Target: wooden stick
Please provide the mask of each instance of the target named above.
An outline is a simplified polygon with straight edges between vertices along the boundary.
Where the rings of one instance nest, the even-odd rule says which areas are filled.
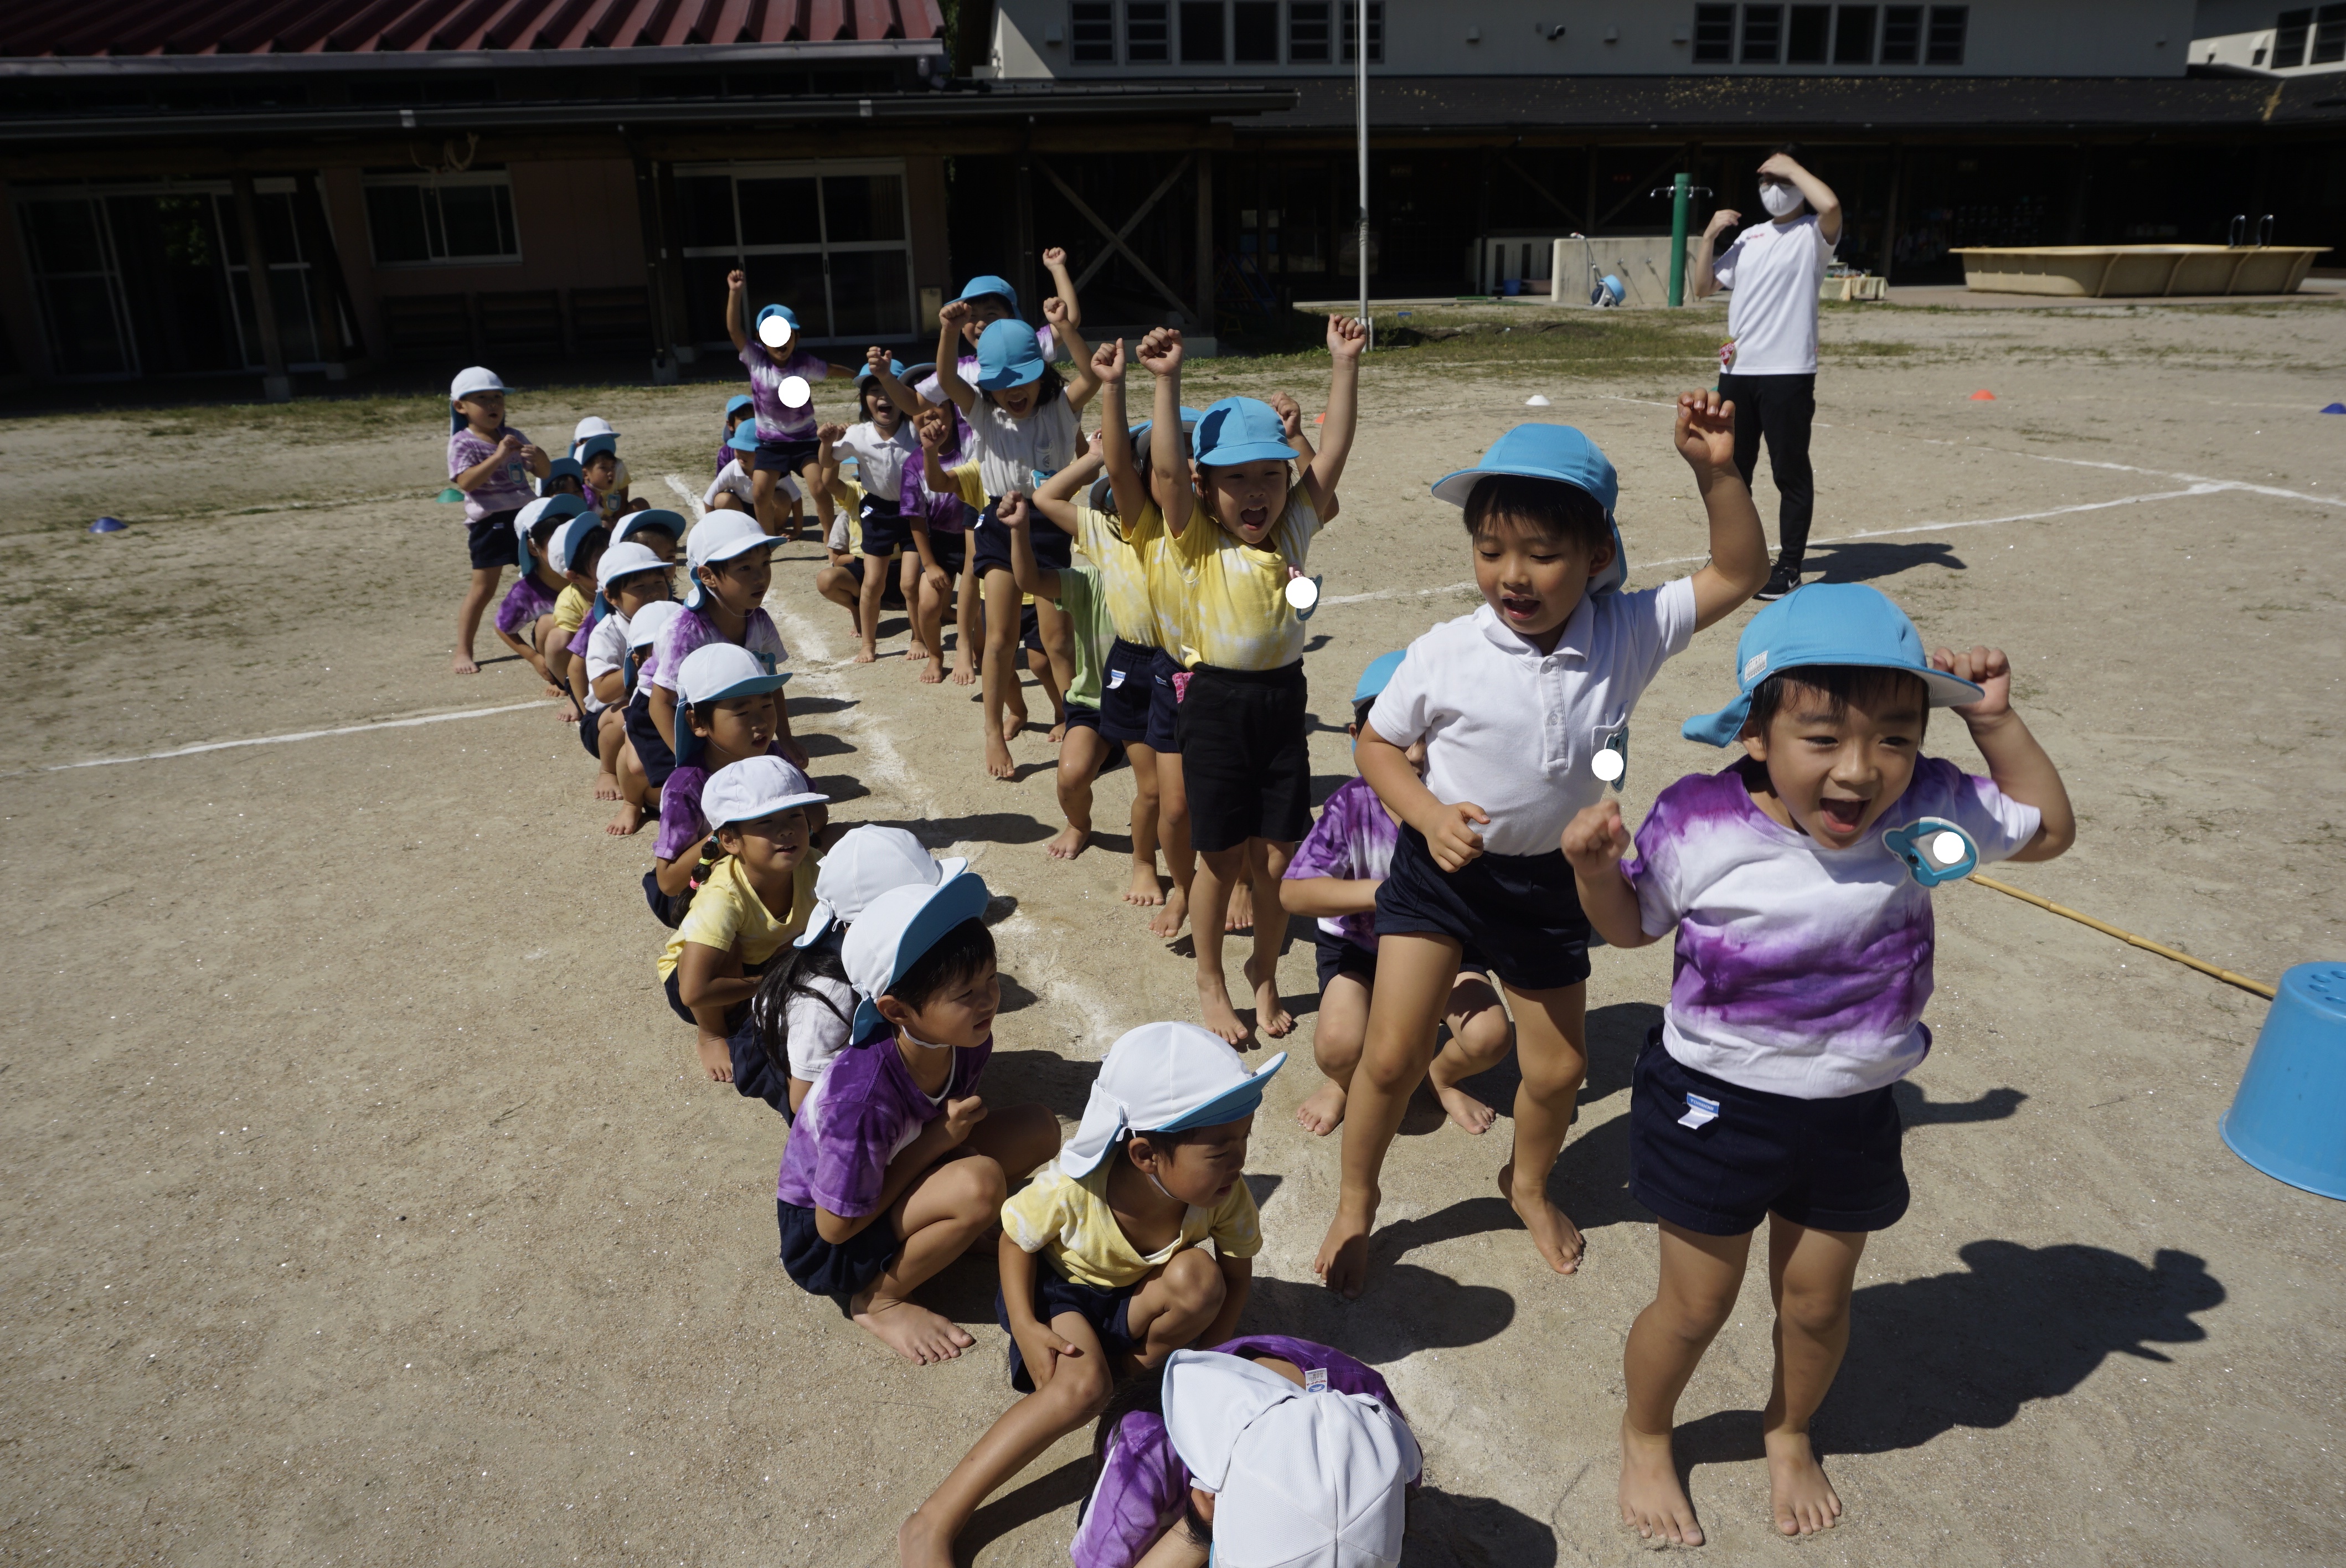
[[[2093,918],[2007,883],[1975,873],[1967,880],[2076,921],[2130,944],[2186,965],[2218,979],[2269,999],[2276,997],[2275,988]]]

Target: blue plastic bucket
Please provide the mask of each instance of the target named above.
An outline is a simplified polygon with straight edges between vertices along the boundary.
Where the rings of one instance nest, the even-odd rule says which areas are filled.
[[[2346,962],[2326,962],[2295,965],[2283,975],[2232,1104],[2218,1126],[2225,1144],[2254,1168],[2294,1186],[2331,1198],[2346,1199]]]
[[[1502,280],[1502,294],[1506,297],[1516,297],[1523,293],[1524,280],[1516,277]]]

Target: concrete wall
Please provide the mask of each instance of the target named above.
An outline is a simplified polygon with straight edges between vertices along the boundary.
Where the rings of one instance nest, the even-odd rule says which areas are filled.
[[[1690,60],[1693,0],[1386,0],[1384,62],[1370,70],[1385,76],[1751,74],[2130,76],[2183,75],[2195,25],[2194,0],[1972,0],[1965,61],[1961,66],[1877,66],[1696,65]],[[998,0],[988,71],[1005,77],[1117,78],[1141,74],[1224,78],[1275,77],[1299,73],[1350,75],[1348,66],[1073,66],[1067,0]],[[1561,24],[1565,35],[1550,40],[1545,34]]]

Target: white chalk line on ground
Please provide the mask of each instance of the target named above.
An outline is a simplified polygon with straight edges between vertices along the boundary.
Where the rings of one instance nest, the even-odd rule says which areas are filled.
[[[417,727],[515,712],[554,705],[557,699],[539,699],[510,705],[437,713],[415,717],[264,737],[201,743],[141,755],[91,759],[12,772],[0,777],[26,777],[34,774],[166,759],[240,748],[281,744],[381,730]]]

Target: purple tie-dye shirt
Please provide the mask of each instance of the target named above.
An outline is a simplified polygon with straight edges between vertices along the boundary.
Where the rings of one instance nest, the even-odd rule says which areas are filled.
[[[1385,879],[1398,838],[1398,826],[1364,779],[1355,778],[1341,786],[1329,798],[1321,815],[1291,860],[1283,880],[1330,878],[1352,881]],[[1378,947],[1373,911],[1319,919],[1320,931],[1372,952]]]
[[[487,479],[465,494],[464,511],[467,520],[476,522],[495,513],[517,509],[536,497],[525,461],[516,453],[502,469],[493,471]],[[453,433],[448,441],[447,456],[450,480],[494,456],[500,441],[508,435],[525,446],[528,437],[507,425],[487,438],[467,426]]]
[[[1161,1414],[1137,1410],[1122,1417],[1069,1550],[1075,1568],[1132,1568],[1182,1515],[1192,1477],[1170,1441]],[[1275,1335],[1250,1335],[1212,1348],[1216,1352],[1250,1359],[1279,1359],[1305,1370],[1325,1369],[1330,1389],[1339,1394],[1371,1396],[1399,1414],[1400,1408],[1384,1379],[1372,1368],[1339,1350],[1307,1340]]]
[[[944,1102],[974,1094],[993,1049],[992,1038],[977,1048],[953,1048],[955,1060],[944,1094],[934,1101],[913,1081],[892,1033],[842,1052],[802,1104],[790,1132],[779,1171],[777,1201],[802,1207],[819,1207],[842,1218],[859,1217],[878,1208],[890,1162],[916,1138],[927,1124],[944,1114]]]
[[[1907,789],[1856,846],[1832,850],[1770,820],[1753,800],[1743,762],[1715,774],[1687,776],[1663,790],[1636,836],[1636,853],[1622,865],[1637,895],[1643,931],[1657,937],[1677,927],[1673,983],[1663,1026],[1663,1044],[1679,1064],[1752,1089],[1805,1099],[1838,1098],[1893,1084],[1921,1062],[1931,1043],[1920,1018],[1933,989],[1934,929],[1931,900],[1882,837],[1927,815],[1953,820],[1976,841],[1982,864],[2006,860],[2034,838],[2042,819],[2036,808],[2005,798],[1990,779],[1966,775],[1945,759],[1921,759]]]
[[[974,514],[954,488],[941,494],[930,491],[925,479],[925,458],[906,462],[902,474],[899,508],[908,521],[916,518],[933,534],[964,534]],[[940,465],[948,471],[962,463],[972,436],[967,421],[954,409],[954,433],[949,450],[940,454]],[[933,388],[933,379],[923,385]]]
[[[830,376],[830,363],[800,348],[779,361],[759,341],[750,341],[740,350],[739,358],[750,377],[758,434],[762,441],[790,441],[814,440],[817,429],[813,402],[792,410],[782,402],[781,388],[786,378],[795,375],[817,385]]]
[[[721,631],[698,610],[688,608],[674,617],[662,631],[650,654],[639,665],[639,677],[674,693],[684,659],[697,648],[726,640]],[[758,657],[769,673],[776,672],[790,656],[769,613],[760,607],[748,614],[740,645]]]
[[[512,636],[520,636],[523,629],[541,616],[552,613],[557,590],[550,590],[539,582],[534,572],[525,574],[509,589],[499,607],[494,623],[499,631]]]

